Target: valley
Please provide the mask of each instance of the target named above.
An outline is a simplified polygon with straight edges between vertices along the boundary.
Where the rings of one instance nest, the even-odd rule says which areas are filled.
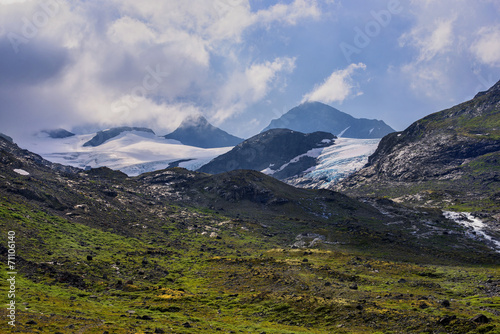
[[[15,329],[7,322],[0,323],[1,332],[48,333],[471,333],[497,333],[500,329],[500,233],[498,217],[498,172],[496,126],[498,111],[498,85],[464,105],[430,116],[435,119],[459,117],[460,123],[443,132],[432,121],[419,121],[404,132],[389,134],[382,139],[339,138],[328,132],[303,133],[284,129],[270,129],[233,147],[198,148],[158,137],[149,129],[112,129],[99,135],[73,135],[60,131],[40,135],[35,149],[51,142],[51,151],[72,152],[69,156],[46,152],[40,156],[13,143],[9,138],[0,137],[0,234],[15,237],[15,262],[0,264],[0,279],[11,279],[15,268],[15,283],[0,287],[5,296],[15,287]],[[488,129],[474,127],[476,117],[493,120]],[[428,149],[422,145],[435,142],[434,136],[449,136]],[[212,160],[199,171],[193,170],[203,159]],[[5,320],[12,311],[2,307],[0,314]],[[8,254],[7,242],[0,245],[3,254]],[[463,112],[473,118],[464,123]],[[45,156],[63,164],[47,161]]]

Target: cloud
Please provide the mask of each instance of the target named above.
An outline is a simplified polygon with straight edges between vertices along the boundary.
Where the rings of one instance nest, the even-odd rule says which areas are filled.
[[[490,26],[481,28],[477,33],[478,38],[471,47],[471,51],[474,55],[478,61],[489,66],[500,67],[500,25],[495,26]]]
[[[13,86],[18,88],[24,86],[40,85],[47,81],[59,76],[67,65],[71,64],[71,59],[69,53],[66,49],[53,44],[49,41],[45,41],[39,40],[26,46],[26,52],[15,54],[12,50],[11,42],[6,38],[0,38],[0,54],[2,54],[2,60],[0,63],[0,88],[7,86]]]
[[[321,14],[316,2],[317,1],[295,0],[291,5],[277,4],[266,10],[259,11],[256,15],[258,21],[260,21],[264,23],[268,23],[276,21],[281,21],[291,25],[295,25],[298,20],[305,18],[319,18]]]
[[[404,46],[409,45],[417,49],[419,54],[416,60],[416,62],[430,61],[437,56],[450,51],[454,41],[453,26],[455,18],[444,20],[437,20],[430,26],[418,26],[409,33],[403,34],[400,40],[400,46],[404,47]]]
[[[34,130],[38,127],[78,126],[83,123],[110,126],[125,124],[144,125],[169,130],[177,125],[182,115],[203,112],[222,120],[242,111],[248,105],[259,101],[282,84],[282,76],[291,73],[295,65],[293,56],[261,56],[258,61],[241,54],[246,31],[252,27],[260,29],[270,24],[295,25],[302,19],[318,18],[320,14],[315,1],[295,0],[287,4],[272,5],[253,11],[248,0],[137,1],[133,0],[88,1],[50,0],[42,2],[5,0],[0,3],[0,48],[2,52],[0,87],[0,97],[5,103],[1,112],[0,132],[18,127],[20,132]],[[9,34],[22,37],[22,41],[15,50],[8,38]],[[21,123],[17,113],[26,122]]]
[[[220,91],[219,95],[217,111],[214,116],[215,123],[218,123],[243,110],[249,105],[260,101],[274,88],[273,85],[278,83],[281,74],[291,73],[295,67],[296,58],[283,57],[275,59],[273,62],[268,61],[252,65],[241,72],[235,72]]]
[[[327,103],[337,102],[342,103],[346,98],[361,95],[362,93],[354,82],[352,76],[357,70],[362,69],[362,70],[366,69],[366,65],[362,63],[356,64],[352,63],[347,68],[333,72],[322,84],[318,85],[309,93],[304,96],[302,102],[311,101],[317,101]]]

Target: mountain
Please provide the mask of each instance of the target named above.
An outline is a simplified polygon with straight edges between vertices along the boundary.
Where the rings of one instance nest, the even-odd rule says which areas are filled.
[[[486,92],[479,93],[471,100],[448,109],[430,115],[414,123],[404,131],[387,135],[381,141],[376,151],[369,159],[367,166],[343,182],[338,188],[351,194],[363,196],[369,194],[397,198],[401,201],[452,208],[463,211],[474,210],[498,211],[500,207],[500,190],[498,186],[500,179],[500,81]]]
[[[285,128],[306,133],[318,131],[329,132],[341,137],[367,139],[380,138],[396,130],[379,120],[358,119],[325,104],[318,102],[306,102],[292,109],[277,119],[272,120],[271,122],[262,132],[276,128]]]
[[[59,139],[71,137],[76,135],[75,134],[64,129],[58,128],[60,129],[44,130],[42,132],[47,134],[50,138]]]
[[[2,285],[7,307],[0,310],[5,320],[0,323],[0,333],[10,333],[15,324],[15,331],[28,333],[50,328],[51,333],[196,333],[202,334],[239,332],[274,333],[373,333],[385,331],[399,333],[449,332],[458,333],[494,333],[500,321],[494,301],[498,293],[498,255],[488,242],[434,209],[409,209],[383,198],[362,202],[330,190],[297,189],[256,171],[241,170],[211,175],[175,168],[156,171],[133,178],[105,167],[86,170],[54,164],[0,137],[0,233],[7,239],[0,246],[1,254],[10,254],[0,273],[1,279],[11,283]],[[15,319],[8,308],[15,304]],[[16,292],[14,297],[7,289],[15,287]]]
[[[197,170],[206,173],[215,174],[240,169],[248,169],[260,171],[279,179],[284,179],[298,174],[308,169],[316,164],[316,159],[324,148],[331,145],[336,137],[330,133],[322,132],[316,132],[308,134],[286,129],[273,129],[252,137],[239,144],[230,151],[216,158]]]
[[[201,115],[194,115],[186,118],[174,132],[164,136],[164,138],[177,140],[186,145],[188,145],[203,148],[210,148],[231,147],[237,145],[243,141],[243,139],[234,136],[212,125]]]
[[[116,137],[125,132],[131,132],[133,131],[149,133],[154,135],[155,133],[151,129],[139,127],[117,127],[106,130],[100,131],[90,140],[83,144],[84,148],[90,146],[95,147],[101,145],[112,138]]]

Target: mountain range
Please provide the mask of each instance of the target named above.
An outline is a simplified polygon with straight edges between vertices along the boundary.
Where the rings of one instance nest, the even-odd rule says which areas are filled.
[[[381,138],[395,130],[380,120],[358,119],[352,116],[320,102],[306,102],[292,109],[277,119],[273,120],[263,131],[264,132],[270,129],[279,128],[285,128],[305,133],[309,133],[317,131],[329,132],[339,137],[366,139]]]

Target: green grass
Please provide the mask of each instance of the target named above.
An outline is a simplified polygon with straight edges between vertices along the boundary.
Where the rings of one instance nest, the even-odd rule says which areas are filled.
[[[261,238],[254,231],[260,226],[250,222],[239,225],[230,219],[204,210],[193,210],[199,223],[222,222],[233,227],[218,231],[222,239],[211,238],[188,229],[175,228],[177,221],[162,225],[168,233],[168,243],[147,241],[132,236],[126,237],[75,223],[4,199],[0,204],[1,232],[4,236],[8,230],[16,230],[18,257],[32,264],[24,268],[22,263],[17,278],[17,329],[27,332],[56,333],[142,333],[153,332],[158,328],[175,333],[212,333],[216,332],[273,333],[419,333],[432,332],[436,329],[464,333],[478,331],[493,333],[500,325],[498,313],[499,297],[490,295],[488,280],[500,280],[499,266],[450,266],[426,265],[375,258],[366,254],[357,256],[337,245],[338,250],[318,249],[294,250],[275,247],[272,241]],[[478,313],[484,314],[492,321],[487,326],[477,327],[468,320]],[[74,282],[61,280],[63,271],[80,277],[85,286],[75,286]],[[438,325],[438,320],[447,315],[456,315],[456,319],[446,326]],[[7,271],[4,264],[0,267],[0,280],[5,281]],[[4,321],[0,326],[0,331],[11,331]],[[441,302],[446,299],[451,301],[450,307],[442,307]],[[174,208],[175,213],[191,211],[185,208]],[[422,301],[429,306],[425,309],[419,308]],[[6,288],[3,284],[0,293],[5,296]],[[4,319],[6,310],[2,307],[0,314]],[[33,242],[41,244],[36,249],[31,246]],[[26,324],[33,319],[37,325]]]

